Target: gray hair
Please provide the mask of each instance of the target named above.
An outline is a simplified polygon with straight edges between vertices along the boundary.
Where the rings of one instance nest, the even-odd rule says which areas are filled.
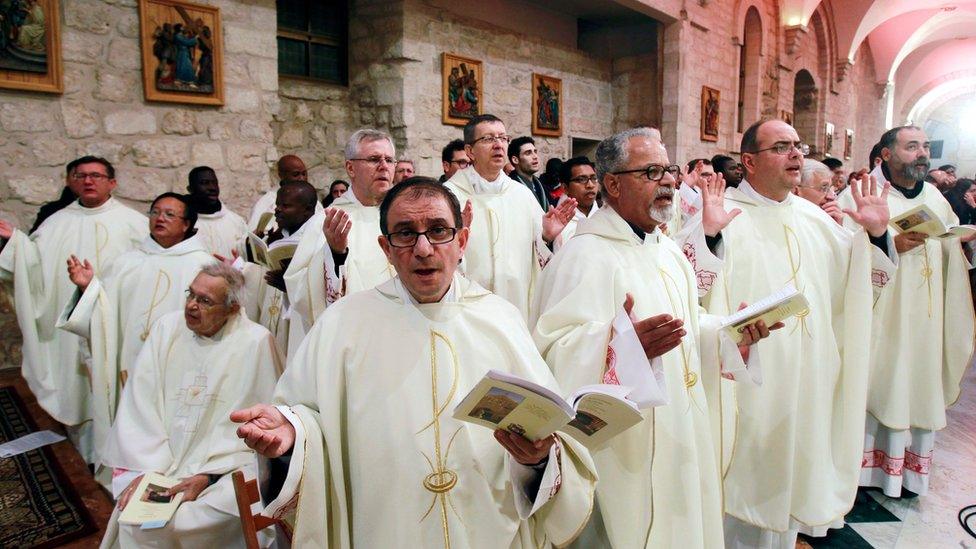
[[[348,140],[344,152],[345,160],[349,160],[357,157],[360,144],[364,142],[370,142],[382,140],[387,140],[391,145],[395,151],[395,145],[392,138],[388,133],[378,130],[367,128],[363,128],[353,133]]]
[[[638,127],[619,132],[600,142],[595,153],[595,162],[597,177],[602,181],[606,174],[621,170],[626,164],[628,160],[627,143],[632,137],[643,137],[660,142],[661,134],[657,129],[646,127]]]
[[[813,177],[818,174],[826,177],[829,179],[833,177],[833,173],[826,165],[819,161],[807,158],[805,158],[801,170],[801,185],[807,186]]]
[[[225,305],[229,307],[235,304],[243,305],[244,299],[244,278],[241,272],[231,266],[221,262],[215,262],[204,265],[201,269],[199,273],[217,278],[221,278],[226,282],[227,286]]]

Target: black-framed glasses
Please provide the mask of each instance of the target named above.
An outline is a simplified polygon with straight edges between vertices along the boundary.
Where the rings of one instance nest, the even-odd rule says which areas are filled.
[[[452,160],[448,163],[455,164],[460,168],[463,169],[468,167],[470,165],[470,161],[468,160]]]
[[[486,135],[479,138],[473,140],[471,144],[474,145],[478,144],[480,142],[490,145],[496,143],[507,144],[511,139],[509,135]]]
[[[610,173],[617,175],[635,173],[649,181],[660,181],[666,172],[676,177],[680,173],[681,169],[679,165],[666,165],[652,164],[644,168],[618,171]]]
[[[431,245],[437,245],[449,243],[454,240],[458,229],[451,227],[434,227],[423,232],[419,232],[407,230],[393,232],[384,235],[391,246],[399,248],[411,248],[415,246],[420,236],[424,236]]]
[[[596,174],[592,174],[590,175],[583,175],[572,178],[569,181],[572,183],[580,184],[584,185],[590,182],[596,183],[600,182]]]
[[[801,142],[780,141],[775,143],[770,147],[753,151],[743,151],[752,154],[756,154],[767,151],[772,151],[776,154],[781,155],[788,155],[794,148],[802,155],[807,155],[810,151],[810,146]]]

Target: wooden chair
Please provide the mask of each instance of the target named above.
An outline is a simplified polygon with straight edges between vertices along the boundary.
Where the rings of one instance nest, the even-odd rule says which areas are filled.
[[[265,528],[275,526],[278,521],[272,518],[259,514],[252,514],[251,505],[260,501],[260,496],[256,479],[245,481],[243,472],[239,470],[232,473],[232,478],[245,542],[248,549],[260,549],[257,536],[257,532]]]

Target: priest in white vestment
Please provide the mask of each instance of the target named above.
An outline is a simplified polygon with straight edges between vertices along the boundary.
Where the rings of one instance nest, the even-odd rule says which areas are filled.
[[[280,186],[293,182],[308,182],[307,168],[301,158],[295,155],[285,155],[280,158],[277,164],[277,174],[279,178],[279,185],[272,188],[259,198],[253,207],[247,225],[249,230],[258,234],[262,235],[276,228],[273,216],[277,198],[277,191]],[[316,209],[316,213],[321,212],[323,208],[320,203]],[[262,225],[262,218],[266,221]]]
[[[182,309],[185,300],[184,291],[203,266],[213,262],[213,258],[202,246],[194,231],[195,213],[188,196],[164,192],[150,206],[149,235],[134,249],[120,256],[102,276],[96,276],[90,260],[73,256],[68,259],[68,276],[78,289],[69,299],[58,321],[58,327],[86,339],[91,355],[92,414],[96,470],[100,462],[99,456],[114,418],[119,395],[126,378],[154,323],[165,314]]]
[[[503,121],[488,113],[469,120],[464,129],[465,149],[472,162],[470,167],[457,171],[445,184],[470,211],[471,240],[462,267],[465,276],[515,305],[527,320],[533,290],[543,267],[552,254],[549,247],[572,217],[577,203],[571,198],[544,213],[530,190],[503,173],[509,139]]]
[[[276,387],[275,406],[260,405],[232,414],[246,443],[270,458],[291,451],[290,469],[280,496],[263,512],[276,516],[295,508],[295,547],[450,547],[454,549],[563,546],[573,540],[590,516],[596,479],[588,452],[571,438],[558,434],[533,442],[511,432],[491,430],[452,418],[452,410],[491,368],[559,390],[535,348],[518,311],[509,303],[455,272],[469,238],[457,199],[432,178],[413,178],[393,188],[382,203],[384,233],[379,242],[399,275],[377,287],[348,296],[324,311]]]
[[[191,169],[188,178],[187,190],[192,200],[198,216],[196,224],[197,235],[204,247],[209,253],[229,257],[236,251],[240,254],[248,229],[247,225],[242,217],[228,208],[220,199],[220,191],[219,182],[213,169],[207,166],[198,166]]]
[[[906,232],[893,237],[900,264],[890,289],[880,298],[876,308],[878,333],[872,340],[872,369],[868,397],[864,455],[861,474],[861,485],[880,487],[889,497],[901,497],[903,488],[915,494],[926,494],[932,463],[935,432],[946,426],[945,409],[958,399],[962,377],[974,354],[974,314],[968,275],[968,264],[958,238],[928,238],[919,232]],[[888,198],[888,207],[893,218],[924,204],[947,226],[958,224],[958,219],[937,187],[923,180],[929,169],[929,141],[922,129],[912,126],[891,129],[881,137],[883,163],[879,168],[892,185]],[[851,197],[846,193],[841,198],[841,207],[850,207]]]
[[[553,252],[558,251],[576,232],[579,223],[595,214],[599,208],[596,199],[600,191],[600,185],[592,162],[585,155],[568,159],[561,166],[559,172],[560,181],[565,191],[560,201],[575,199],[577,204],[572,217],[553,242]]]
[[[675,186],[674,178],[665,168],[669,165],[667,153],[656,129],[640,128],[621,132],[602,142],[596,150],[597,168],[603,184],[604,207],[579,225],[575,237],[555,255],[543,272],[537,295],[539,315],[532,335],[560,385],[568,394],[583,386],[603,382],[629,384],[616,373],[625,357],[607,346],[616,336],[612,323],[623,308],[630,314],[638,349],[642,349],[634,369],[662,377],[669,402],[644,412],[645,421],[613,438],[606,448],[591,452],[599,474],[596,513],[575,546],[625,548],[652,547],[724,548],[721,482],[714,436],[720,423],[710,421],[708,399],[718,397],[721,357],[730,370],[746,371],[743,356],[755,339],[770,335],[764,323],[749,327],[740,348],[726,334],[720,346],[719,318],[700,312],[695,274],[677,246],[660,231],[674,208],[670,192],[661,191]],[[751,383],[744,371],[742,383]]]
[[[836,222],[840,224],[844,224],[844,215],[834,190],[834,175],[826,165],[816,160],[804,158],[800,181],[794,188],[793,193],[802,198],[818,206]],[[854,203],[852,199],[848,199],[847,207],[853,207]],[[856,231],[859,227],[856,223],[852,223],[851,229]]]
[[[351,182],[350,189],[334,201],[328,210],[317,214],[308,222],[319,229],[306,231],[302,237],[295,255],[285,274],[285,282],[291,306],[292,322],[300,318],[306,332],[326,307],[346,295],[376,286],[394,275],[394,271],[376,242],[380,235],[379,204],[392,185],[395,150],[392,138],[385,132],[362,128],[351,135],[345,149],[345,167]]]
[[[728,547],[793,547],[798,531],[822,537],[828,527],[840,527],[855,498],[860,468],[867,387],[873,301],[896,267],[887,254],[895,248],[887,231],[888,211],[885,196],[865,179],[852,189],[858,208],[846,211],[863,229],[854,234],[833,221],[822,209],[790,193],[799,182],[803,156],[808,150],[792,127],[782,121],[760,121],[744,133],[741,150],[748,178],[721,193],[708,183],[703,188],[703,208],[675,239],[694,267],[704,307],[712,314],[728,315],[742,302],[755,302],[791,283],[808,298],[809,314],[786,321],[786,327],[756,349],[764,367],[761,385],[722,380],[721,400],[708,403],[722,407],[722,466]],[[726,213],[725,201],[735,208]]]
[[[90,436],[91,394],[87,348],[78,336],[58,330],[56,323],[63,307],[75,290],[65,270],[65,263],[72,254],[89,258],[96,274],[106,272],[120,255],[138,245],[148,235],[146,217],[111,197],[116,184],[114,169],[108,161],[94,157],[83,157],[68,164],[67,183],[80,200],[51,215],[30,237],[0,219],[0,240],[7,240],[0,254],[0,278],[13,282],[13,296],[18,322],[23,338],[23,375],[41,407],[55,419],[69,428],[68,433],[84,458],[90,461],[93,455]]]
[[[288,314],[290,306],[284,281],[284,269],[270,271],[265,267],[256,263],[249,262],[242,265],[247,296],[246,309],[248,317],[265,327],[274,335],[279,352],[284,356],[291,355],[303,339],[305,331],[300,319],[291,320]],[[305,182],[294,182],[279,188],[275,213],[276,229],[265,237],[265,242],[270,245],[298,245],[306,229],[318,231],[320,227],[313,227],[308,221],[313,217],[318,200],[315,188]]]
[[[105,453],[105,463],[116,468],[112,483],[113,494],[119,501],[108,525],[101,547],[245,547],[231,474],[240,468],[253,479],[257,469],[257,456],[238,439],[229,413],[239,408],[269,399],[282,366],[270,333],[242,315],[243,276],[230,266],[212,262],[203,268],[186,290],[187,299],[184,310],[166,314],[153,326],[123,392],[118,416],[110,434]],[[143,474],[151,472],[182,481],[167,492],[170,496],[182,491],[183,499],[174,516],[160,529],[147,529],[118,523],[118,516],[128,503]]]

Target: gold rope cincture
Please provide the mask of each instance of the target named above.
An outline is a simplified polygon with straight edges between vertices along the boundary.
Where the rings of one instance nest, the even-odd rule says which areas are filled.
[[[698,382],[698,375],[689,369],[690,355],[690,349],[685,345],[684,338],[682,338],[679,345],[681,358],[683,363],[683,378],[686,390],[689,394],[689,402],[688,409],[694,402],[699,411],[703,411],[697,404],[691,394],[691,388]],[[686,309],[684,303],[678,304],[672,294],[669,283],[674,286],[676,293],[680,293],[677,283],[672,276],[662,268],[658,268],[673,312],[677,315],[680,307],[681,319],[686,322],[690,315]]]
[[[496,268],[495,257],[495,246],[500,238],[500,230],[496,234],[497,217],[494,211],[490,208],[486,208],[489,240],[489,248],[491,271],[490,285],[489,289],[494,292],[496,291],[495,284],[495,272]]]
[[[149,308],[147,312],[144,328],[140,336],[141,341],[146,341],[152,326],[153,314],[156,307],[162,303],[170,290],[171,286],[171,280],[169,276],[164,270],[160,269],[157,275],[153,292]],[[166,288],[162,293],[159,292],[161,280],[165,280]]]
[[[788,225],[784,224],[784,237],[792,273],[790,278],[786,282],[793,282],[798,291],[803,292],[798,276],[801,263],[801,251],[799,241],[794,232]],[[810,311],[808,309],[796,315],[797,322],[790,334],[801,328],[801,333],[806,333],[806,335],[812,337],[805,320]],[[791,237],[796,246],[797,252],[797,257],[795,262],[792,251]]]
[[[933,272],[930,263],[927,247],[927,243],[922,243],[922,253],[924,265],[920,273],[923,279],[923,283],[927,285],[928,295],[928,315],[931,319],[933,312],[933,296],[931,279]]]
[[[96,262],[95,269],[95,274],[101,274],[101,253],[108,243],[108,232],[105,226],[97,220],[94,224],[96,248],[95,253],[95,258]]]
[[[432,471],[423,480],[423,487],[433,494],[432,502],[419,522],[423,522],[430,514],[436,504],[440,502],[440,513],[445,549],[450,549],[450,535],[447,511],[449,505],[457,517],[461,519],[449,496],[449,491],[456,486],[458,479],[457,473],[445,467],[453,441],[462,428],[458,427],[448,443],[446,451],[442,453],[441,442],[440,416],[444,413],[451,402],[457,390],[459,365],[456,351],[449,339],[439,332],[430,329],[431,374],[432,392],[432,420],[415,434],[419,434],[433,426],[434,430],[434,461],[422,452]],[[442,405],[438,400],[438,387],[436,342],[438,338],[448,346],[451,353],[453,377],[450,390]]]
[[[270,317],[269,321],[270,331],[276,335],[280,321],[280,317],[282,296],[282,291],[272,288],[273,292],[271,303],[268,310]]]

